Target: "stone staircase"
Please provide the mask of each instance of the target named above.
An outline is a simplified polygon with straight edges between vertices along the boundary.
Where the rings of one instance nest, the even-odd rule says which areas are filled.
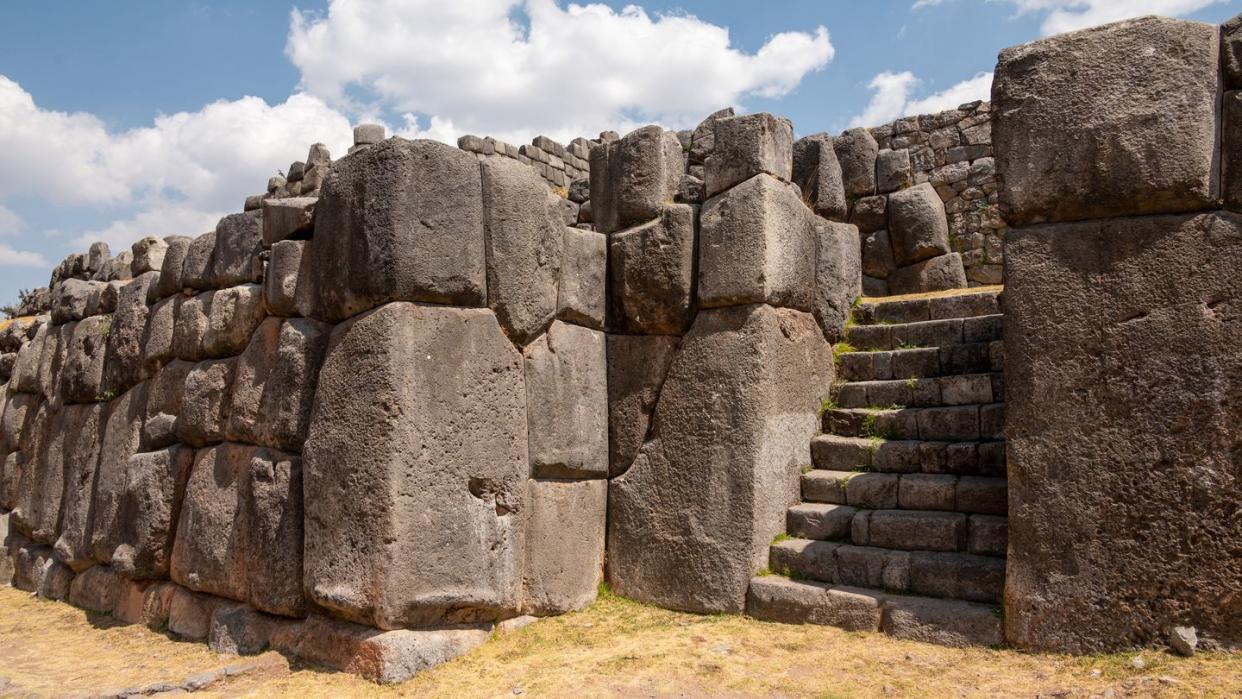
[[[1000,645],[1003,640],[1000,613],[1005,574],[1007,508],[1000,298],[996,290],[917,299],[869,299],[858,305],[845,342],[837,347],[839,381],[822,414],[822,431],[811,443],[813,467],[801,477],[802,502],[788,509],[786,531],[770,547],[768,571],[752,580],[747,605],[749,615],[773,621],[826,624],[853,630],[883,631],[899,637],[951,645]]]

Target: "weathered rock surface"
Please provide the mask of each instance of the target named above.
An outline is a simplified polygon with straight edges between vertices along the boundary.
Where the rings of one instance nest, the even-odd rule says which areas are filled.
[[[598,230],[607,233],[633,227],[661,216],[667,203],[673,200],[681,177],[686,171],[685,154],[676,134],[653,125],[638,129],[618,140],[593,148],[590,153],[591,173],[590,183],[592,216]]]
[[[648,434],[654,409],[667,374],[681,342],[681,337],[666,335],[627,335],[609,334],[606,339],[608,370],[607,380],[609,420],[609,476],[613,477],[621,475],[631,466]]]
[[[608,270],[610,279],[611,309],[615,316],[609,325],[617,331],[638,334],[679,334],[687,328],[692,318],[692,302],[695,285],[696,220],[694,207],[687,205],[668,205],[662,210],[658,219],[648,224],[610,235]]]
[[[862,294],[861,281],[862,277],[858,229],[852,225],[816,219],[813,224],[817,247],[814,293],[814,315],[829,343],[834,344],[844,339],[846,323],[849,319],[854,301]]]
[[[316,208],[316,234],[308,250],[316,259],[333,261],[311,267],[309,278],[316,292],[318,317],[333,323],[390,301],[401,300],[471,306],[485,305],[487,299],[481,175],[479,164],[472,154],[438,142],[392,138],[338,161],[323,186]]]
[[[966,287],[968,283],[960,253],[952,253],[931,258],[894,271],[887,280],[889,294],[903,294],[945,290]]]
[[[331,326],[313,320],[268,318],[254,333],[246,350],[239,358],[233,383],[227,437],[232,440],[290,451],[300,451],[308,430],[320,365],[327,347]]]
[[[83,320],[69,323],[59,328],[65,359],[59,372],[60,382],[59,390],[61,398],[67,403],[86,403],[103,399],[102,385],[106,352],[113,323],[113,316],[94,316]]]
[[[1220,602],[1238,595],[1237,551],[1242,542],[1237,520],[1239,379],[1242,375],[1237,300],[1242,293],[1242,216],[1219,214],[1146,217],[1022,228],[1010,232],[1006,250],[1005,347],[1010,514],[1005,626],[1008,642],[1027,648],[1095,652],[1162,641],[1167,626],[1195,626],[1202,635],[1226,644],[1242,642],[1242,605]],[[1074,389],[1073,393],[1047,390],[1051,384]],[[1099,468],[1101,455],[1107,455],[1108,468]]]
[[[131,457],[126,466],[125,487],[121,509],[125,517],[121,542],[113,553],[112,564],[115,569],[132,579],[157,579],[167,577],[174,544],[175,528],[179,519],[184,494],[195,456],[195,450],[181,446],[174,446],[163,450],[137,454]],[[190,535],[199,537],[203,532],[195,531]]]
[[[293,197],[282,199],[267,199],[263,201],[262,234],[264,246],[270,248],[279,242],[296,237],[308,235],[313,226],[314,207],[317,200],[315,197]]]
[[[30,445],[26,467],[21,470],[11,522],[17,530],[38,544],[50,545],[55,542],[59,523],[64,474],[63,460],[64,433],[63,424],[64,412],[43,401],[32,418]]]
[[[525,378],[531,474],[537,478],[602,478],[608,476],[608,422],[606,352],[604,333],[557,321],[524,351]]]
[[[271,251],[271,256],[266,269],[263,288],[263,296],[267,315],[287,317],[300,315],[298,304],[298,281],[301,276],[303,254],[309,242],[297,240],[284,240],[273,244]]]
[[[528,473],[526,415],[521,356],[504,335],[491,310],[455,309],[394,302],[335,328],[320,376],[310,434],[304,450],[306,590],[310,600],[346,618],[382,627],[497,619],[517,612],[520,585],[522,521]],[[359,491],[373,494],[364,500],[355,496]]]
[[[61,526],[54,548],[59,559],[74,570],[80,572],[95,562],[91,547],[92,503],[95,486],[95,478],[105,425],[105,404],[96,404],[65,407],[66,444],[64,454],[64,494],[61,509]]]
[[[814,296],[816,235],[812,223],[813,215],[800,199],[796,187],[762,173],[705,203],[701,214],[699,256],[698,300],[704,308],[760,303],[810,310]]]
[[[888,231],[884,229],[867,234],[860,234],[861,241],[862,271],[864,275],[879,279],[886,279],[897,267],[890,242]]]
[[[619,593],[672,608],[699,611],[743,611],[749,579],[767,561],[767,548],[774,536],[784,530],[785,509],[798,500],[798,476],[810,459],[806,436],[814,433],[819,400],[829,392],[832,362],[830,348],[811,315],[797,311],[757,305],[700,311],[670,370],[655,411],[654,439],[643,446],[635,463],[625,474],[609,482],[609,580]]]
[[[398,630],[384,632],[315,614],[310,617],[298,639],[295,653],[306,660],[342,671],[353,673],[377,682],[388,684],[406,681],[421,671],[454,658],[485,642],[489,638],[490,630],[487,626],[463,626],[438,629]]]
[[[835,220],[844,220],[848,215],[848,205],[845,193],[841,166],[837,158],[831,136],[825,132],[804,137],[793,144],[792,181],[800,187],[804,199],[818,215]]]
[[[948,226],[943,203],[930,184],[925,183],[915,187],[894,193],[888,197],[888,230],[895,261],[898,267],[904,267],[949,252]]]
[[[170,573],[173,581],[192,590],[240,601],[246,600],[245,555],[245,527],[239,515],[242,511],[253,447],[227,443],[198,452],[187,481],[172,553]]]
[[[148,326],[149,309],[147,302],[150,287],[159,279],[159,271],[148,271],[127,282],[121,290],[115,312],[112,317],[110,332],[106,333],[107,355],[102,384],[105,394],[117,395],[149,377],[148,368],[144,360],[144,337]]]
[[[176,425],[180,414],[187,377],[195,365],[189,362],[175,360],[158,370],[149,383],[146,408],[142,431],[141,450],[146,451],[155,451],[172,445],[177,442]]]
[[[160,300],[148,310],[146,327],[143,332],[142,345],[142,357],[147,372],[155,372],[162,366],[176,358],[174,342],[178,314],[184,297],[179,294]]]
[[[133,261],[131,263],[131,271],[134,278],[139,278],[143,275],[152,272],[160,272],[169,246],[168,242],[155,236],[147,236],[132,244]]]
[[[199,291],[206,291],[215,288],[211,267],[213,254],[216,247],[217,232],[213,231],[197,237],[192,240],[186,250],[181,270],[181,283],[183,287]]]
[[[187,375],[180,414],[176,423],[176,431],[179,441],[194,447],[203,447],[224,441],[229,420],[229,411],[232,403],[231,394],[238,358],[206,361],[196,365]]]
[[[1217,170],[1220,34],[1214,25],[1155,17],[1145,17],[1055,36],[1003,50],[1000,55],[993,86],[993,112],[998,115],[993,134],[997,168],[1005,186],[1000,190],[1002,213],[1011,225],[1212,209],[1220,193]]]
[[[263,248],[262,218],[254,212],[226,215],[217,225],[209,269],[209,277],[212,288],[223,288],[260,282],[262,272],[258,257]]]
[[[156,298],[166,298],[182,292],[184,285],[183,267],[193,239],[186,236],[170,236],[164,239],[168,246],[165,252],[160,270],[160,276],[153,288]],[[151,301],[157,300],[152,297]]]
[[[121,543],[124,532],[125,513],[122,508],[126,482],[128,461],[140,448],[144,414],[148,397],[148,382],[139,384],[108,404],[106,421],[95,479],[90,534],[91,549],[97,563],[110,564],[114,550]]]
[[[303,487],[301,458],[292,454],[261,448],[255,450],[248,467],[248,484],[243,512],[247,601],[254,607],[268,613],[286,616],[303,616],[306,610],[303,589]]]
[[[873,195],[876,190],[876,166],[879,150],[878,143],[866,128],[854,128],[841,133],[833,142],[836,155],[842,174],[842,180],[846,195],[858,197]]]
[[[705,160],[705,174],[706,196],[711,197],[758,174],[764,173],[787,182],[791,180],[793,156],[793,129],[791,121],[765,113],[720,118],[715,121],[714,153]]]
[[[237,355],[245,349],[252,334],[263,320],[264,310],[262,288],[256,284],[245,284],[216,291],[211,298],[206,329],[202,336],[202,346],[205,356],[215,358]]]
[[[608,245],[606,236],[597,232],[564,227],[563,232],[563,260],[558,294],[557,317],[562,320],[598,330],[604,329],[606,305],[607,258]]]
[[[603,574],[608,480],[601,479],[582,481],[532,480],[529,486],[530,512],[526,527],[526,552],[522,609],[524,613],[538,615],[558,614],[585,607],[594,600]]]
[[[184,299],[176,308],[176,316],[173,334],[172,347],[173,354],[176,358],[188,361],[197,361],[206,357],[204,342],[210,323],[211,307],[215,292],[209,291]]]

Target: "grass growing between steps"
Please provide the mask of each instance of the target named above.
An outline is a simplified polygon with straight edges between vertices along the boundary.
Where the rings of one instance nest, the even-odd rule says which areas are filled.
[[[402,686],[380,687],[348,675],[282,664],[283,658],[268,653],[262,670],[227,679],[194,696],[505,697],[896,697],[1097,696],[1112,688],[1115,696],[1184,696],[1235,697],[1242,688],[1242,655],[1200,654],[1189,660],[1151,651],[1082,658],[978,649],[960,650],[896,640],[882,635],[850,633],[827,627],[780,625],[732,615],[690,615],[643,605],[607,592],[587,610],[545,620],[495,639],[458,659],[428,671]],[[193,673],[239,662],[236,658],[215,655],[202,644],[181,643],[139,627],[117,626],[63,604],[34,599],[7,586],[0,593],[0,696],[61,696],[163,682],[177,684]],[[1144,669],[1131,665],[1135,654],[1144,657]]]

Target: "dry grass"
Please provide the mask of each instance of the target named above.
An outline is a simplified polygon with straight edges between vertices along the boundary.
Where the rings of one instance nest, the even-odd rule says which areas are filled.
[[[879,297],[865,297],[860,298],[860,303],[871,303],[892,301],[926,299],[962,295],[985,293],[995,293],[1003,290],[1002,284],[969,288],[917,293]]]
[[[278,666],[264,672],[236,677],[201,694],[208,696],[286,696],[559,697],[677,696],[682,697],[981,697],[1092,696],[1112,689],[1116,696],[1170,696],[1237,697],[1242,691],[1242,655],[1202,654],[1188,660],[1150,651],[1141,654],[1147,666],[1140,670],[1131,666],[1134,653],[1081,658],[988,650],[958,650],[821,627],[776,625],[736,616],[697,616],[656,609],[608,595],[587,610],[539,622],[520,631],[501,636],[461,658],[427,672],[399,687],[380,687],[344,674]],[[237,661],[216,655],[202,645],[173,642],[163,635],[135,627],[113,627],[66,605],[42,601],[7,588],[0,590],[0,675],[12,683],[0,693],[57,695],[166,681],[176,683],[195,672]]]
[[[35,316],[23,316],[21,317],[16,317],[12,318],[0,319],[0,331],[3,331],[15,323],[20,323],[27,325],[35,319]]]

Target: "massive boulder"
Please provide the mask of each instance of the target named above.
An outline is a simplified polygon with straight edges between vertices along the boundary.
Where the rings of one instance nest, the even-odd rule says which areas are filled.
[[[262,321],[264,316],[262,289],[258,284],[245,284],[219,290],[211,296],[207,326],[202,338],[203,352],[205,356],[214,358],[238,355],[246,348],[252,334]]]
[[[609,483],[608,579],[619,593],[661,606],[697,612],[742,612],[749,580],[767,561],[767,548],[774,536],[784,531],[786,508],[798,500],[798,480],[802,469],[810,464],[808,435],[815,434],[819,402],[829,393],[832,376],[831,350],[810,314],[761,304],[700,311],[670,370],[655,411],[654,437],[643,446],[633,467]]]
[[[528,412],[528,433],[531,473],[535,478],[603,478],[608,475],[607,384],[605,339],[603,333],[557,321],[524,351],[525,378]]]
[[[1214,207],[1220,192],[1218,177],[1218,86],[1220,78],[1220,38],[1214,25],[1156,17],[1145,17],[1046,38],[1001,51],[993,84],[993,113],[997,115],[993,132],[997,168],[1005,185],[1000,189],[1002,213],[1011,225],[1188,211]]]
[[[1005,625],[1008,642],[1024,648],[1093,653],[1161,642],[1170,626],[1195,626],[1200,636],[1228,646],[1242,643],[1238,556],[1242,546],[1238,509],[1242,402],[1242,331],[1237,300],[1242,294],[1242,215],[1214,213],[1044,225],[1011,230],[1006,244],[1005,383],[1010,501]]]
[[[159,451],[135,454],[128,461],[121,509],[125,514],[123,532],[112,559],[113,568],[133,579],[158,579],[167,577],[174,543],[174,535],[187,482],[195,456],[195,450],[178,445]],[[195,537],[212,535],[203,529],[189,533]]]
[[[187,375],[180,413],[176,423],[176,435],[182,443],[195,447],[202,447],[224,441],[229,423],[229,412],[232,404],[231,395],[238,359],[234,357],[230,359],[207,361],[197,364]]]
[[[148,366],[144,360],[144,337],[148,326],[149,309],[147,302],[150,287],[159,279],[159,271],[148,271],[125,283],[120,293],[110,329],[106,336],[107,352],[103,378],[103,391],[109,395],[118,395],[149,377]]]
[[[126,514],[123,509],[129,458],[139,452],[149,387],[148,382],[142,382],[108,404],[107,418],[94,485],[91,530],[91,549],[96,561],[105,564],[111,563],[113,553],[124,537]]]
[[[896,295],[953,289],[966,287],[968,283],[962,258],[958,252],[930,258],[896,270],[887,279],[888,293]]]
[[[847,197],[863,197],[875,194],[876,188],[876,167],[879,150],[879,146],[872,134],[866,128],[852,128],[839,135],[833,142],[835,153],[841,169],[843,184]]]
[[[698,298],[703,308],[759,303],[808,310],[812,307],[815,279],[816,236],[813,224],[814,216],[801,200],[796,187],[765,174],[760,174],[706,202],[702,210],[700,226]]]
[[[58,558],[78,573],[95,563],[91,547],[92,502],[95,488],[95,481],[105,424],[105,405],[100,403],[65,407],[64,494],[61,509],[61,522],[59,534],[54,546]]]
[[[171,446],[177,442],[176,428],[180,413],[185,389],[186,379],[195,366],[193,363],[178,360],[174,360],[157,371],[149,383],[145,415],[142,428],[141,451],[154,451]]]
[[[170,236],[164,239],[168,246],[164,255],[160,269],[160,275],[157,282],[152,287],[152,295],[156,298],[149,298],[150,301],[169,297],[181,293],[184,287],[183,280],[183,269],[187,255],[193,239],[186,236]]]
[[[606,299],[607,236],[596,232],[568,227],[563,229],[563,260],[558,295],[557,318],[569,322],[598,330],[604,330]]]
[[[306,592],[313,602],[344,618],[384,628],[505,618],[518,612],[523,549],[521,520],[527,504],[527,421],[521,356],[505,336],[491,310],[462,309],[393,302],[335,328],[320,375],[309,438],[304,448]]]
[[[592,216],[598,231],[609,233],[641,224],[661,216],[667,203],[672,202],[682,175],[686,172],[685,154],[676,134],[653,125],[638,129],[620,139],[592,148],[590,155],[591,167],[590,183]]]
[[[612,301],[609,307],[613,315],[609,326],[617,331],[638,334],[680,334],[690,325],[695,283],[696,209],[689,205],[668,205],[661,210],[659,218],[647,224],[610,235],[608,270]]]
[[[245,557],[245,525],[240,521],[254,447],[229,443],[198,451],[186,484],[171,559],[170,573],[173,581],[192,590],[240,601],[246,600]]]
[[[481,173],[475,155],[434,141],[391,138],[336,162],[323,187],[316,208],[316,233],[309,246],[312,257],[326,262],[311,266],[309,277],[317,296],[316,317],[335,323],[392,300],[419,301],[467,306],[483,306],[487,299]]]
[[[68,403],[86,403],[104,399],[102,386],[107,346],[113,323],[113,316],[95,316],[59,327],[61,344],[65,353],[65,359],[59,372],[61,398]]]
[[[263,289],[264,304],[268,315],[286,317],[299,315],[298,302],[298,282],[302,274],[302,264],[303,254],[309,242],[299,240],[282,240],[272,246],[269,260],[265,273]]]
[[[226,215],[217,224],[208,275],[212,288],[223,288],[259,282],[262,274],[259,256],[263,248],[262,218],[254,212]]]
[[[50,403],[43,401],[32,419],[30,445],[26,467],[22,469],[17,487],[17,495],[11,521],[17,530],[38,544],[50,545],[55,542],[59,525],[64,473],[64,411],[53,407]]]

